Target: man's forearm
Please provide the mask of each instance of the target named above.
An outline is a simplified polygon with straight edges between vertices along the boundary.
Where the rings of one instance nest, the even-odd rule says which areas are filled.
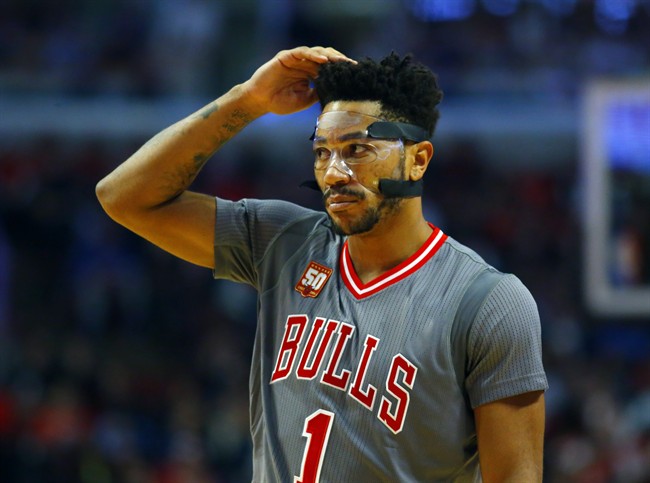
[[[500,475],[488,475],[482,474],[483,482],[486,483],[520,483],[524,482],[529,483],[541,483],[543,479],[543,470],[541,465],[523,463],[515,468],[512,468],[504,474]]]
[[[170,126],[153,137],[128,159],[100,182],[97,187],[97,194],[104,207],[116,211],[127,210],[147,210],[165,203],[175,198],[188,188],[207,161],[221,146],[262,113],[249,104],[242,86],[235,86],[228,93],[189,116]]]

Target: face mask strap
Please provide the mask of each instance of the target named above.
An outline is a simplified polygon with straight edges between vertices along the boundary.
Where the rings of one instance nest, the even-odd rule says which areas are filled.
[[[412,181],[408,180],[379,179],[379,190],[384,197],[389,198],[409,198],[422,196],[423,190],[423,180]],[[315,180],[305,180],[298,186],[321,192],[319,185]]]
[[[381,139],[399,139],[417,142],[429,140],[430,136],[428,134],[427,130],[416,125],[400,122],[378,121],[369,125],[367,129],[368,135],[370,138]]]
[[[385,198],[409,198],[422,196],[423,192],[423,181],[422,179],[415,181],[407,180],[379,179],[379,190]]]
[[[386,121],[378,121],[371,124],[367,127],[367,131],[368,137],[375,139],[399,139],[417,142],[425,141],[430,139],[427,130],[419,126],[407,123]],[[316,130],[316,126],[309,139],[311,141],[315,140]]]

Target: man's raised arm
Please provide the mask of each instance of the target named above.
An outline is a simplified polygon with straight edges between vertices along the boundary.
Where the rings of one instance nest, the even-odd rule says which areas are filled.
[[[319,47],[300,47],[278,53],[275,57],[258,69],[248,81],[234,87],[220,98],[157,134],[128,159],[97,184],[96,192],[102,206],[112,219],[170,253],[198,265],[214,268],[213,248],[215,213],[215,202],[213,196],[187,191],[191,184],[208,159],[226,142],[253,120],[267,113],[288,114],[305,109],[316,101],[316,94],[308,82],[317,76],[319,65],[331,61],[351,61],[335,49]]]

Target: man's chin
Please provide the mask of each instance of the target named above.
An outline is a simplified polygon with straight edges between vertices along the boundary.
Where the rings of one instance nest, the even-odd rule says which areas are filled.
[[[374,211],[368,213],[361,219],[354,222],[349,222],[345,224],[337,222],[328,212],[328,215],[335,233],[342,236],[349,236],[362,234],[371,231],[378,222],[379,220],[379,214]]]
[[[337,223],[332,220],[332,227],[334,232],[338,235],[342,236],[346,236],[357,235],[363,233],[363,232],[344,227]]]
[[[331,222],[333,229],[338,235],[347,236],[358,235],[370,232],[379,222],[384,217],[389,217],[395,215],[399,210],[403,199],[399,198],[383,199],[378,208],[373,208],[367,211],[361,218],[344,222],[337,222],[335,218],[328,211],[327,213]]]

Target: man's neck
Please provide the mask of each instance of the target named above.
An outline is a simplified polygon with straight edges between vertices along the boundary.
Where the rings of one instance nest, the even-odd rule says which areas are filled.
[[[380,221],[370,232],[357,235],[350,236],[348,240],[349,253],[357,275],[361,281],[365,284],[375,279],[398,265],[409,258],[426,242],[433,230],[424,218],[420,209],[410,216],[403,212],[391,218]]]

